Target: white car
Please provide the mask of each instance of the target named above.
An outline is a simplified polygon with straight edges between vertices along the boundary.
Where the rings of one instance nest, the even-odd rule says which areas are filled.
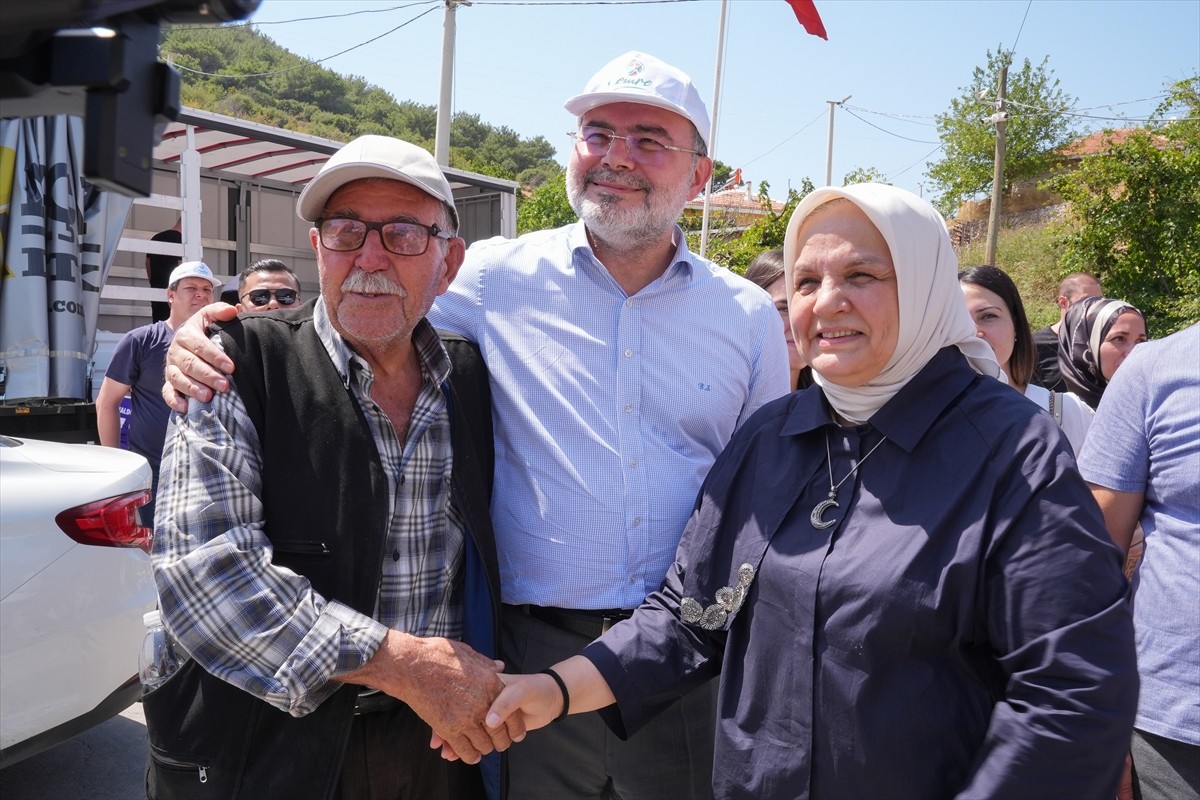
[[[151,471],[145,459],[134,453],[95,445],[69,444],[0,436],[0,769],[34,755],[120,713],[139,698],[138,657],[144,630],[142,616],[157,604],[148,555],[151,530],[140,525],[137,509],[150,500]]]

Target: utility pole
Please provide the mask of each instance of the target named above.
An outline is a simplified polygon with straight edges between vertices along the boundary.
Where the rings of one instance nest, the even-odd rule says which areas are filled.
[[[456,6],[461,5],[470,5],[470,0],[445,0],[445,4],[439,100],[437,110],[435,140],[435,160],[441,166],[445,167],[449,164],[451,111],[453,88],[453,72],[456,29]]]
[[[996,127],[995,155],[992,197],[990,209],[985,256],[985,263],[995,266],[997,245],[1001,216],[1001,200],[1004,183],[1005,133],[1007,116],[1005,108],[1007,65],[1003,65],[998,76],[998,93],[995,105],[996,111],[989,119]]]
[[[825,185],[832,186],[832,164],[834,121],[834,113],[835,107],[843,104],[851,98],[850,94],[839,101],[828,100],[829,108],[828,142],[827,149],[827,165]]]
[[[722,0],[719,22],[716,69],[714,84],[714,93],[708,143],[708,152],[710,157],[715,157],[722,80],[723,60],[725,49],[726,26],[728,11],[728,0]],[[702,217],[702,227],[699,254],[702,259],[706,255],[709,237],[709,225],[711,209],[711,197],[714,187],[711,173],[705,190]]]

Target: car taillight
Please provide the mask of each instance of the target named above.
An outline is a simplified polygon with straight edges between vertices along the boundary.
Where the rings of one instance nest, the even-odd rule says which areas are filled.
[[[138,509],[151,501],[150,491],[144,490],[89,503],[62,511],[55,518],[58,525],[69,537],[81,544],[116,547],[136,547],[148,553],[150,549],[152,530],[140,524]]]

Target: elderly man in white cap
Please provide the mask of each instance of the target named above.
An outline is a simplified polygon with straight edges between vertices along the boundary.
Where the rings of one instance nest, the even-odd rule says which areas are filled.
[[[485,731],[482,716],[501,684],[492,657],[499,630],[499,587],[488,507],[492,468],[492,432],[487,376],[474,344],[441,339],[424,316],[458,271],[464,251],[451,189],[429,152],[391,137],[363,136],[337,151],[299,196],[297,214],[312,225],[309,236],[318,260],[320,296],[303,306],[265,314],[244,314],[212,337],[235,367],[229,392],[192,406],[172,423],[163,460],[163,483],[152,556],[163,620],[190,659],[168,681],[143,697],[150,744],[148,797],[347,798],[377,797],[452,800],[485,796],[479,756],[510,744],[507,730]],[[463,758],[445,762],[429,745],[435,734]]]
[[[481,344],[490,373],[496,437],[495,491],[491,507],[499,557],[504,605],[501,654],[513,672],[535,672],[569,656],[624,617],[660,586],[704,476],[733,433],[759,406],[788,392],[789,371],[780,319],[768,295],[752,283],[690,252],[676,219],[706,183],[713,165],[707,154],[708,111],[687,74],[649,55],[630,52],[605,65],[565,107],[577,119],[567,177],[568,198],[582,221],[563,228],[473,244],[455,281],[429,312],[430,322]],[[693,798],[711,796],[715,686],[685,695],[626,741],[615,737],[595,713],[574,716],[536,732],[509,751],[509,785],[512,798]],[[187,348],[220,367],[228,367],[204,343],[199,322],[190,325],[167,369],[177,390],[206,397],[228,380],[181,350]]]
[[[161,399],[162,374],[167,351],[176,329],[197,311],[214,300],[214,288],[222,284],[204,262],[193,261],[179,264],[170,274],[166,290],[168,314],[166,319],[138,327],[128,332],[119,340],[105,374],[96,402],[98,432],[102,446],[121,447],[120,408],[123,398],[128,394],[131,399],[128,438],[129,449],[145,457],[152,469],[152,501],[140,512],[146,525],[152,524],[159,477],[160,462],[170,409]]]

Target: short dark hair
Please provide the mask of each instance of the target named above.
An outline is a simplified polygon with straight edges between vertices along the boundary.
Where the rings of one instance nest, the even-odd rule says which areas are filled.
[[[754,258],[745,271],[744,277],[764,289],[768,289],[784,273],[783,248],[772,248],[764,251]]]
[[[182,256],[154,253],[147,253],[151,270],[151,274],[168,273],[182,262]],[[157,233],[151,237],[151,241],[160,242],[168,242],[178,244],[182,244],[182,234],[179,230],[169,229]]]
[[[300,287],[300,282],[293,269],[278,259],[269,258],[255,261],[240,273],[238,277],[238,298],[243,294],[246,283],[251,275],[262,272],[273,273],[286,273],[292,277],[298,291]]]
[[[1083,272],[1076,272],[1068,275],[1062,280],[1058,288],[1059,296],[1066,297],[1071,304],[1080,299],[1080,293],[1084,290],[1084,286],[1094,282],[1098,288],[1100,284],[1099,278],[1089,273]]]
[[[1015,340],[1014,349],[1009,361],[1009,377],[1012,382],[1023,386],[1028,385],[1033,376],[1036,363],[1036,348],[1019,291],[1012,279],[1000,268],[990,265],[979,265],[963,269],[958,274],[959,282],[979,286],[994,293],[1002,299],[1011,314],[1015,330]]]

